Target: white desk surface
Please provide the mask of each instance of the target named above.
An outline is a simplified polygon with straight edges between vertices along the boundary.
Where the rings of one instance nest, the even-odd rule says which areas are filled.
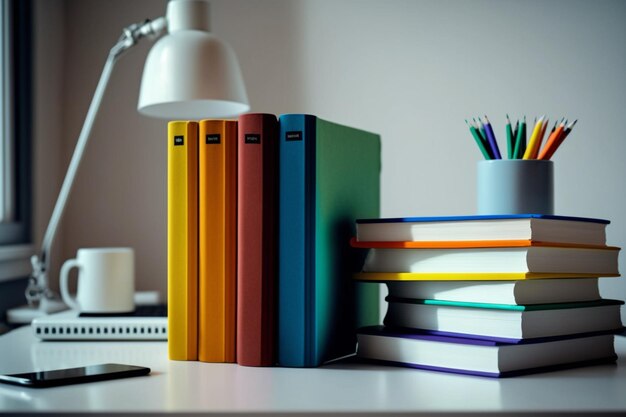
[[[626,337],[616,336],[616,348],[620,358],[617,363],[499,380],[392,367],[351,363],[339,363],[314,369],[252,368],[235,365],[168,361],[166,342],[40,342],[31,333],[30,327],[22,327],[0,337],[0,373],[15,373],[81,366],[109,362],[115,362],[151,367],[151,376],[43,389],[32,389],[0,384],[0,414],[10,412],[40,412],[163,413],[287,413],[291,414],[340,413],[369,413],[389,415],[393,413],[440,414],[453,415],[467,413],[565,413],[626,413]]]

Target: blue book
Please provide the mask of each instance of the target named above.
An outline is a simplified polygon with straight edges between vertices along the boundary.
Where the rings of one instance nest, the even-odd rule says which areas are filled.
[[[606,230],[609,220],[566,216],[530,214],[518,215],[488,215],[390,218],[362,218],[357,220],[357,242],[389,241],[404,242],[473,242],[480,241],[503,242],[507,241],[516,243],[511,246],[519,246],[522,241],[597,246],[606,246]]]
[[[278,362],[280,366],[301,367],[313,367],[333,359],[354,353],[356,349],[356,329],[362,325],[379,323],[378,286],[358,283],[351,279],[352,274],[360,270],[366,253],[361,249],[352,248],[349,242],[355,231],[355,219],[363,217],[376,217],[379,213],[380,139],[378,135],[323,120],[311,115],[290,114],[280,116],[279,216],[278,343]]]

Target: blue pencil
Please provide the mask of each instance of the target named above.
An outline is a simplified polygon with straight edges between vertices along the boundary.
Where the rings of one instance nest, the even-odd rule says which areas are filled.
[[[485,133],[495,159],[502,159],[497,143],[496,138],[491,125],[486,115],[485,116],[486,123],[485,126]]]

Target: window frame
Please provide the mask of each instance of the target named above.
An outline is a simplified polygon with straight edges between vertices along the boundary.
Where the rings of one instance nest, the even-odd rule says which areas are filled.
[[[32,22],[32,0],[1,0],[2,8],[7,11],[9,19],[2,23],[2,30],[8,30],[9,38],[4,44],[2,49],[7,51],[10,61],[8,65],[10,78],[3,84],[3,89],[1,110],[8,118],[8,127],[3,123],[0,130],[2,137],[2,149],[7,149],[11,154],[12,162],[9,187],[14,189],[13,200],[12,218],[0,224],[0,282],[28,276],[31,270],[30,258],[33,253],[32,236],[32,171],[31,166],[32,154],[31,150],[33,117],[32,110],[33,61]],[[0,41],[5,41],[4,35]],[[0,65],[5,64],[3,59]]]

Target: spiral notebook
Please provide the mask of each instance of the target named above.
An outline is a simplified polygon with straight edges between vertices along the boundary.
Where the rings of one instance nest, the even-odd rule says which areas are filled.
[[[84,340],[88,341],[101,340],[167,340],[168,331],[167,320],[167,305],[139,305],[133,313],[121,315],[84,315],[72,310],[62,312],[34,319],[31,324],[34,335],[38,338],[44,340]]]

